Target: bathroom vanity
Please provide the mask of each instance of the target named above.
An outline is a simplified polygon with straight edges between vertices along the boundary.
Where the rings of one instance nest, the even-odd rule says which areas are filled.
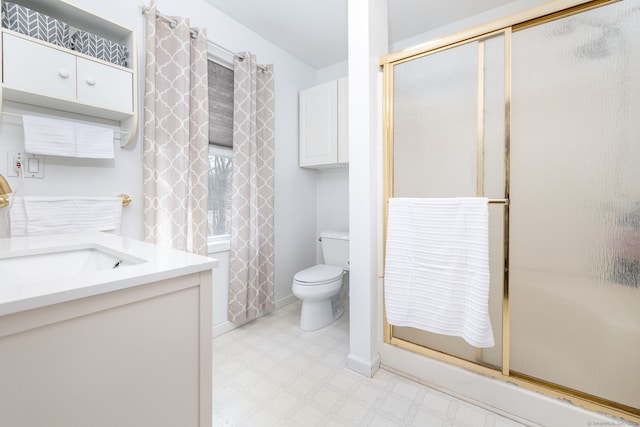
[[[212,405],[211,326],[211,292],[212,268],[218,265],[216,260],[104,233],[78,234],[0,239],[0,424],[14,426],[64,426],[77,425],[110,426],[210,426]]]

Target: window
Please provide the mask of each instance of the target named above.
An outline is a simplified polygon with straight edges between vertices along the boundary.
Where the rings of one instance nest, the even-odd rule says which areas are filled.
[[[229,239],[231,222],[232,164],[232,149],[209,144],[209,183],[208,206],[208,232],[209,240],[217,241],[224,239]]]
[[[232,172],[233,138],[233,71],[224,65],[209,59],[208,65],[209,113],[209,183],[208,206],[208,239],[210,244],[220,242],[228,242],[230,238],[231,217]]]

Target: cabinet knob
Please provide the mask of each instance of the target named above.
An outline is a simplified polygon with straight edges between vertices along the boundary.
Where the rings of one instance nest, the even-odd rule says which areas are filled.
[[[91,86],[94,86],[96,84],[96,80],[94,78],[90,77],[89,76],[86,80],[87,84]]]
[[[58,74],[59,72],[59,76],[65,79],[69,77],[69,72],[65,69],[59,69]]]

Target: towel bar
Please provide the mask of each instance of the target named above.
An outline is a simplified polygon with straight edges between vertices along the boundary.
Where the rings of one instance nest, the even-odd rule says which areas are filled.
[[[122,201],[122,206],[125,207],[129,205],[132,201],[132,199],[129,195],[125,194],[120,194],[116,197],[118,197],[123,200]],[[5,199],[0,198],[0,208],[5,207],[9,205],[9,200],[7,196],[6,199]],[[6,203],[1,202],[4,200],[6,200]]]
[[[0,113],[1,115],[15,117],[22,118],[23,116],[24,115],[20,114],[5,112],[4,111]],[[129,132],[125,131],[112,130],[114,134],[125,135],[129,134]]]
[[[488,199],[488,203],[491,204],[500,204],[509,205],[510,202],[509,199]],[[321,239],[319,239],[317,240],[321,241]]]

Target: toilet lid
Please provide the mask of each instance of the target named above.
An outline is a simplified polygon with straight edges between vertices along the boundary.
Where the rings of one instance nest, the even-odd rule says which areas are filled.
[[[344,272],[342,268],[334,266],[319,264],[298,272],[294,277],[295,281],[303,285],[308,284],[320,284],[329,282],[340,279]]]

